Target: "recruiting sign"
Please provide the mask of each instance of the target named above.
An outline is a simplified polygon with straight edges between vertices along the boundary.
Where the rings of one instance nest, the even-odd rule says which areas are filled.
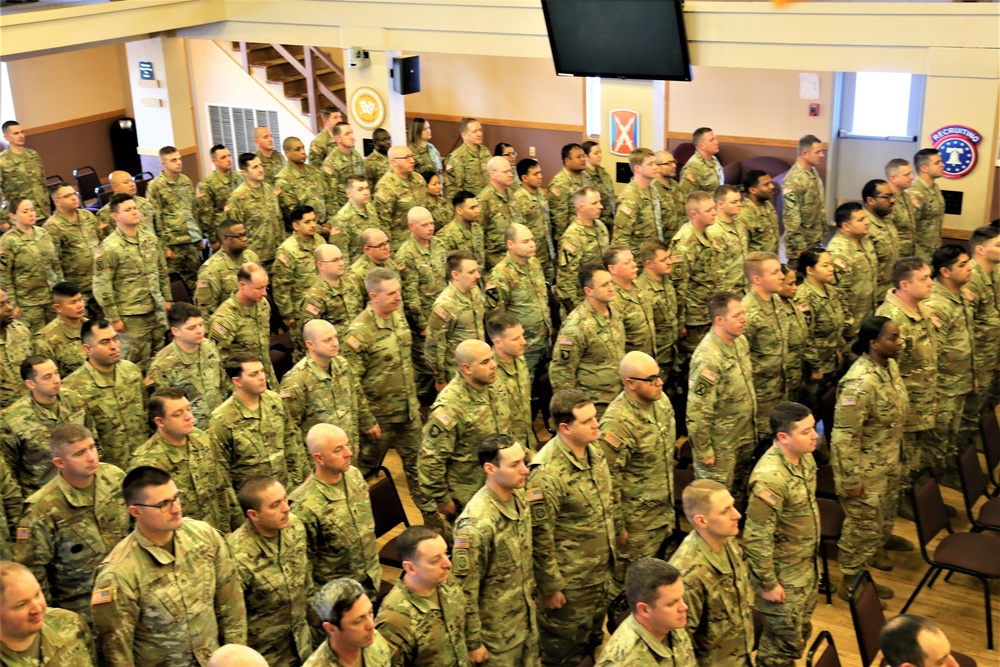
[[[965,176],[973,169],[977,161],[977,147],[982,139],[981,135],[971,128],[961,125],[950,125],[938,129],[930,135],[933,147],[937,149],[941,155],[944,166],[944,177],[955,179]]]
[[[610,149],[612,154],[627,157],[631,151],[638,147],[639,139],[639,113],[633,110],[618,109],[610,111],[611,125]]]

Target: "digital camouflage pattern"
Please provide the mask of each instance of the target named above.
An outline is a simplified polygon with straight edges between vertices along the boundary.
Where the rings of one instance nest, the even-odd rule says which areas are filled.
[[[466,667],[470,665],[466,645],[466,602],[461,589],[453,578],[449,578],[437,586],[433,600],[418,595],[408,587],[401,576],[382,601],[375,621],[377,629],[389,644],[392,650],[392,666],[397,667],[437,667],[443,665]]]
[[[307,241],[294,232],[279,246],[271,272],[271,282],[274,299],[279,311],[284,319],[294,319],[296,314],[303,309],[303,294],[316,282],[320,280],[317,265],[314,259],[314,251],[323,241],[322,237],[317,235]]]
[[[978,262],[972,261],[972,279],[964,287],[975,296],[972,301],[973,317],[973,333],[974,355],[976,359],[976,377],[979,387],[979,395],[982,401],[986,400],[997,381],[997,372],[1000,368],[1000,280],[985,271]],[[996,277],[1000,274],[994,271]]]
[[[619,196],[616,212],[607,209],[606,216],[613,217],[613,228],[612,243],[628,246],[635,257],[639,258],[639,248],[644,241],[655,238],[663,240],[662,205],[658,191],[651,186],[643,189],[632,179]]]
[[[209,418],[213,410],[221,405],[231,390],[232,384],[224,370],[222,361],[215,345],[211,340],[204,340],[193,353],[186,353],[173,341],[157,354],[150,363],[144,382],[148,391],[170,387],[183,389],[190,403],[197,428],[204,430],[208,428]]]
[[[486,259],[484,270],[488,271],[497,265],[507,254],[506,244],[504,236],[509,224],[524,224],[524,218],[515,190],[512,186],[501,193],[494,185],[490,184],[477,193],[477,200],[480,206],[480,212],[479,223],[484,231],[484,240]]]
[[[594,221],[593,225],[585,225],[574,217],[560,237],[557,248],[555,293],[563,309],[568,313],[584,300],[584,292],[578,281],[578,270],[583,264],[591,262],[601,262],[602,251],[609,243],[609,234],[606,226],[600,220]]]
[[[878,273],[878,260],[872,241],[866,236],[857,241],[839,230],[827,244],[827,250],[832,257],[834,268],[834,280],[829,286],[843,305],[849,319],[849,338],[854,339],[863,321],[873,315],[878,304],[876,300],[876,285]]]
[[[220,305],[238,289],[237,272],[243,263],[259,263],[260,259],[255,252],[247,249],[235,260],[224,251],[215,252],[199,269],[194,297],[195,303],[201,311],[207,328],[210,324],[211,318]]]
[[[346,154],[334,143],[330,148],[322,164],[322,169],[328,178],[327,199],[327,211],[338,211],[348,202],[344,182],[349,175],[364,176],[364,170],[363,161],[359,153],[353,148]],[[370,187],[374,190],[375,183],[369,183]]]
[[[17,197],[23,197],[31,200],[39,219],[50,215],[50,202],[45,172],[39,153],[32,149],[24,147],[19,155],[8,147],[0,153],[0,191],[3,201],[2,213],[7,213],[8,202]]]
[[[456,347],[463,341],[473,339],[487,341],[484,324],[485,314],[485,300],[478,286],[471,287],[468,293],[464,294],[452,283],[445,287],[434,303],[428,319],[427,334],[425,341],[425,357],[435,382],[447,382],[458,370],[455,354]]]
[[[785,242],[788,254],[793,257],[803,250],[820,245],[826,238],[829,232],[828,223],[825,207],[825,195],[824,186],[815,167],[810,167],[808,171],[796,162],[787,173],[782,183],[783,211],[783,222],[785,229]]]
[[[331,358],[329,369],[323,369],[307,354],[289,370],[282,379],[280,394],[292,422],[299,431],[303,443],[308,432],[315,424],[326,423],[336,425],[344,430],[350,443],[360,443],[360,433],[375,427],[377,423],[368,405],[367,397],[345,358],[338,356]]]
[[[542,267],[536,258],[529,258],[526,263],[520,264],[509,254],[491,270],[485,284],[484,293],[487,307],[493,312],[506,312],[516,316],[523,328],[527,345],[524,352],[543,354],[547,351],[552,335],[551,313],[548,300],[548,291]]]
[[[406,241],[398,248],[393,259],[393,263],[400,276],[403,295],[403,303],[410,326],[416,333],[425,330],[435,301],[446,286],[445,271],[446,258],[436,237],[431,238],[427,247],[422,246],[411,233]]]
[[[328,212],[326,207],[328,197],[327,192],[328,184],[326,176],[321,169],[308,164],[297,166],[288,161],[275,176],[274,184],[279,203],[284,219],[290,219],[290,212],[299,205],[313,207],[318,222],[322,225],[327,221]]]
[[[807,363],[812,367],[818,366],[818,360],[815,356],[813,348],[809,346],[809,327],[806,317],[806,311],[795,304],[793,300],[781,297],[779,301],[785,320],[788,324],[788,345],[787,356],[785,360],[787,395],[790,401],[798,398],[804,382],[804,367]]]
[[[697,666],[689,634],[683,628],[671,631],[665,639],[666,644],[657,639],[630,614],[619,626],[603,647],[597,667],[615,667],[621,665],[632,667],[693,667]]]
[[[770,201],[765,201],[763,205],[758,205],[749,195],[743,199],[741,212],[735,217],[735,223],[743,229],[747,240],[747,253],[761,251],[779,254],[780,230],[776,209]]]
[[[270,306],[265,298],[249,306],[242,304],[234,294],[223,301],[212,317],[211,325],[206,333],[208,338],[215,343],[219,353],[220,359],[224,360],[237,351],[245,351],[253,353],[262,361],[267,377],[268,388],[277,388],[278,384],[270,358]]]
[[[324,161],[330,152],[336,145],[332,134],[324,128],[320,130],[310,143],[309,146],[308,163],[318,168],[322,167]]]
[[[611,402],[623,388],[617,367],[625,353],[625,331],[620,312],[615,303],[609,304],[609,315],[601,315],[589,302],[584,301],[565,319],[557,337],[549,367],[549,374],[553,392],[563,389],[579,389],[588,395],[601,408]]]
[[[14,320],[4,328],[0,337],[0,410],[8,407],[21,397],[28,393],[27,387],[23,383],[20,374],[20,364],[29,356],[36,353],[30,329],[22,322]]]
[[[408,225],[408,211],[415,206],[425,206],[427,202],[427,190],[426,183],[420,175],[414,171],[405,179],[394,172],[389,172],[379,180],[369,180],[373,191],[372,200],[380,221],[378,227],[385,231],[393,246],[401,245],[411,235]]]
[[[792,365],[801,363],[800,359],[792,356],[789,351],[792,322],[788,319],[778,294],[765,299],[752,289],[742,300],[745,310],[746,323],[743,336],[749,347],[757,407],[756,418],[758,439],[766,439],[770,433],[769,417],[775,404],[788,399],[789,376],[793,373]]]
[[[10,650],[5,646],[0,644],[0,659],[6,667],[34,667],[39,664],[48,667],[96,667],[98,662],[92,635],[86,622],[78,615],[70,611],[50,606],[45,613],[38,646],[38,659],[31,657],[29,652],[18,653]]]
[[[477,194],[489,183],[486,167],[488,161],[492,156],[489,150],[484,146],[480,145],[474,150],[463,144],[449,154],[445,163],[445,179],[446,195],[449,199],[462,189]]]
[[[909,200],[913,217],[914,231],[914,255],[925,258],[929,262],[935,249],[941,245],[942,237],[942,229],[945,211],[945,203],[943,194],[939,185],[935,181],[929,186],[919,177],[913,180],[912,186],[905,193]]]
[[[237,221],[243,225],[249,238],[249,249],[259,257],[259,261],[269,265],[274,258],[277,248],[285,234],[279,202],[275,190],[265,182],[255,189],[245,182],[234,190],[225,207],[225,213],[228,218]]]

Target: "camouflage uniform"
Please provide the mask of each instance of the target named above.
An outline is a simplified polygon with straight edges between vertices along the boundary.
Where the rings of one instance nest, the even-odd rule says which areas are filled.
[[[53,605],[73,611],[89,621],[93,574],[98,566],[115,545],[129,533],[130,517],[121,495],[121,484],[125,475],[118,467],[101,463],[88,489],[76,489],[58,474],[43,487],[28,497],[21,517],[14,547],[15,559],[30,568],[38,581],[47,600]]]
[[[480,192],[489,182],[486,167],[488,160],[492,157],[489,150],[484,146],[480,145],[474,150],[463,144],[449,154],[445,163],[446,189],[446,195],[449,199],[461,190],[476,193]]]
[[[268,387],[273,389],[279,387],[270,358],[270,306],[265,299],[248,306],[242,304],[234,294],[223,301],[212,317],[212,323],[207,332],[207,337],[214,341],[223,362],[236,351],[246,351],[256,354],[262,361],[267,377]]]
[[[393,265],[388,260],[380,265],[375,263],[366,255],[361,255],[357,259],[349,268],[342,279],[347,281],[353,284],[363,303],[367,303],[369,297],[365,285],[365,281],[371,270],[381,267],[391,269]]]
[[[565,319],[552,352],[552,359],[549,365],[549,374],[553,392],[563,389],[580,389],[596,404],[599,415],[623,388],[617,367],[625,353],[625,331],[620,312],[614,303],[608,304],[609,315],[601,315],[589,302],[584,301]]]
[[[840,569],[846,580],[852,579],[866,564],[891,534],[898,507],[898,489],[902,432],[908,408],[907,391],[895,360],[889,359],[886,368],[876,364],[868,354],[862,354],[852,365],[839,384],[838,397],[830,440],[831,459],[838,497],[846,515],[838,545]],[[846,491],[863,485],[863,494],[857,498],[849,497]]]
[[[603,641],[603,624],[615,568],[616,538],[625,530],[621,509],[615,504],[610,469],[598,446],[593,443],[587,446],[585,456],[578,458],[557,434],[531,460],[526,495],[532,512],[533,566],[538,595],[547,596],[561,591],[567,602],[559,609],[540,609],[538,620],[543,664],[558,664],[567,657],[589,654]],[[576,664],[571,660],[565,660],[564,664]]]
[[[754,386],[749,343],[742,335],[728,345],[713,332],[709,330],[691,358],[686,416],[688,433],[692,447],[696,477],[712,479],[725,485],[731,492],[739,507],[744,499],[746,486],[752,466],[751,458],[757,439],[757,405]],[[702,462],[715,457],[714,467],[708,467]]]
[[[788,388],[789,377],[792,373],[791,363],[800,363],[799,359],[790,358],[789,343],[792,323],[786,315],[779,296],[773,294],[767,301],[752,289],[743,299],[746,321],[743,337],[748,344],[757,406],[756,412],[757,434],[758,439],[766,439],[771,432],[769,420],[772,409],[779,402],[789,399]]]
[[[915,208],[912,203],[915,197],[906,192],[894,193],[895,204],[890,213],[889,219],[897,231],[900,256],[905,257],[914,256],[915,244]]]
[[[271,272],[271,282],[274,299],[280,313],[284,319],[293,319],[303,306],[303,295],[319,278],[318,268],[314,259],[314,250],[324,241],[318,235],[307,241],[293,233],[279,246]]]
[[[418,333],[425,330],[436,299],[446,287],[445,270],[446,259],[437,237],[431,238],[427,247],[422,246],[412,235],[398,248],[393,259],[393,263],[400,276],[403,294],[403,302],[408,320],[413,331]]]
[[[243,522],[243,515],[232,487],[229,470],[206,432],[196,428],[187,438],[185,446],[176,446],[169,443],[158,433],[136,448],[129,461],[127,470],[131,471],[140,466],[153,466],[168,472],[179,488],[184,491],[183,508],[185,516],[207,523],[224,534]]]
[[[315,281],[304,294],[302,302],[302,309],[297,315],[299,335],[306,322],[316,319],[324,319],[338,328],[338,333],[342,335],[353,320],[363,309],[363,300],[355,283],[343,276],[339,286],[335,287],[321,278]]]
[[[942,228],[945,211],[945,202],[941,189],[935,181],[929,186],[919,177],[914,180],[911,187],[905,192],[910,201],[914,228],[914,255],[925,258],[929,263],[935,249],[940,246],[942,239]]]
[[[137,364],[145,370],[150,360],[162,347],[165,330],[165,303],[172,301],[171,288],[167,265],[156,237],[140,229],[134,237],[116,229],[102,244],[94,256],[93,294],[110,322],[122,321],[126,329],[121,338],[121,357]]]
[[[663,643],[655,637],[648,630],[636,621],[634,616],[629,614],[602,648],[600,660],[596,667],[616,667],[622,665],[633,667],[695,667],[696,663],[690,637],[684,628],[671,631]]]
[[[366,667],[392,667],[391,659],[392,649],[376,628],[373,645],[362,649],[362,664]],[[318,647],[304,664],[303,667],[347,667],[339,659],[330,647],[329,641],[325,641]]]
[[[35,333],[56,316],[51,307],[52,301],[51,288],[64,279],[58,262],[52,238],[44,229],[32,227],[32,234],[26,234],[13,227],[0,238],[0,288],[8,294],[11,307],[22,311],[20,318]]]
[[[683,303],[684,317],[680,325],[687,329],[687,335],[679,341],[679,349],[685,357],[690,357],[711,325],[707,304],[709,297],[720,289],[722,246],[718,241],[710,241],[706,235],[701,233],[690,223],[685,223],[670,242],[670,253],[674,263],[671,275],[679,301]]]
[[[494,355],[497,366],[495,386],[507,406],[510,422],[508,433],[516,439],[529,451],[538,451],[538,441],[533,427],[532,392],[532,375],[524,355],[515,357],[509,362],[502,360],[494,349]]]
[[[210,655],[222,644],[232,643],[247,644],[246,609],[234,562],[224,538],[208,524],[185,518],[181,527],[174,532],[170,550],[155,545],[136,530],[116,545],[97,570],[92,599],[92,609],[100,652],[107,666],[158,665],[164,667],[188,667],[194,663],[206,665]]]
[[[617,211],[614,215],[612,242],[629,247],[636,259],[639,259],[639,248],[644,241],[656,238],[663,240],[662,210],[661,199],[655,188],[651,187],[643,189],[632,180],[626,187],[618,198]],[[612,215],[609,210],[608,216]]]
[[[341,484],[327,484],[313,474],[289,495],[295,514],[305,527],[308,557],[312,561],[314,582],[318,587],[337,577],[350,577],[361,583],[370,596],[379,589],[381,581],[381,569],[375,535],[375,528],[368,486],[360,470],[352,466],[344,473]]]
[[[362,211],[349,201],[332,216],[331,229],[329,236],[329,243],[337,246],[343,253],[346,265],[350,265],[353,260],[361,256],[360,235],[366,228],[374,228],[381,229],[391,239],[390,228],[384,228],[375,206],[372,202],[367,203]]]
[[[628,536],[626,544],[619,547],[622,565],[619,569],[619,583],[623,583],[625,569],[641,557],[655,556],[660,546],[672,531],[675,520],[673,478],[676,426],[673,407],[665,394],[649,405],[643,405],[623,391],[614,400],[602,416],[600,443],[611,470],[616,504],[621,508]]]
[[[678,547],[669,562],[680,570],[684,583],[684,602],[688,605],[686,629],[691,638],[697,663],[702,667],[750,667],[753,663],[750,656],[753,650],[754,636],[752,610],[754,598],[747,566],[741,549],[735,538],[729,538],[720,552],[715,552],[696,531],[691,531]]]
[[[440,178],[443,168],[443,164],[438,149],[432,144],[428,142],[423,146],[410,143],[409,147],[414,156],[415,162],[415,173],[423,173],[429,171],[437,173]]]
[[[786,251],[790,257],[796,257],[800,251],[820,245],[826,238],[829,232],[825,206],[825,195],[824,186],[815,167],[810,167],[808,171],[796,162],[787,173],[782,184],[783,210],[783,222],[785,229],[785,239]]]
[[[809,365],[809,373],[822,372],[824,376],[835,374],[839,371],[842,354],[846,345],[845,334],[848,328],[848,316],[846,310],[834,291],[827,286],[818,289],[810,282],[804,281],[797,290],[795,297],[796,308],[805,315],[808,331],[807,343],[811,349],[805,352],[804,356]]]
[[[779,304],[785,320],[788,324],[788,338],[787,355],[784,361],[786,376],[786,394],[789,400],[798,401],[804,385],[804,369],[806,362],[811,366],[818,366],[818,358],[814,356],[814,349],[807,345],[810,337],[808,323],[806,319],[806,311],[808,304],[804,307],[797,305],[791,300],[780,296]]]
[[[216,229],[227,217],[226,207],[232,194],[243,182],[243,177],[237,169],[231,169],[228,176],[224,176],[216,170],[211,173],[199,182],[196,189],[196,212],[201,229],[207,232],[209,240],[213,242],[220,241],[216,237]]]
[[[335,140],[331,133],[322,128],[309,144],[308,164],[318,168],[321,167],[329,152],[335,148]]]
[[[212,316],[219,307],[238,287],[237,272],[243,263],[259,263],[259,259],[256,253],[247,248],[236,261],[227,253],[221,250],[213,254],[199,269],[197,285],[194,297],[195,303],[202,311],[205,324],[209,324]]]
[[[34,667],[39,664],[48,667],[95,667],[98,663],[92,635],[88,626],[80,616],[70,611],[53,607],[49,607],[45,613],[38,643],[38,658],[30,657],[30,652],[15,652],[0,643],[0,660],[7,667]]]
[[[723,183],[723,170],[719,159],[714,155],[707,159],[701,153],[695,152],[683,167],[679,175],[679,188],[686,195],[698,190],[714,195],[715,190]]]
[[[653,340],[654,356],[661,368],[668,369],[674,365],[676,359],[679,330],[683,325],[683,304],[679,305],[673,282],[668,275],[659,280],[654,279],[649,272],[644,272],[632,283],[637,287],[652,311],[654,336]]]
[[[305,528],[295,515],[290,515],[290,524],[274,537],[264,537],[249,520],[227,537],[243,589],[247,613],[248,645],[262,654],[271,667],[297,667],[308,659],[312,651],[311,631],[307,619],[307,613],[310,609],[308,599],[314,587],[307,547]]]
[[[265,182],[255,189],[244,182],[231,195],[226,206],[226,214],[228,218],[237,221],[243,225],[249,237],[248,249],[254,252],[263,264],[270,265],[274,259],[277,248],[285,232],[278,199],[274,189]]]
[[[390,169],[390,162],[388,156],[374,149],[363,161],[365,176],[371,184],[376,184]]]
[[[349,153],[343,153],[337,145],[332,145],[322,164],[322,168],[328,178],[327,199],[327,211],[338,211],[348,202],[344,182],[349,175],[364,176],[364,170],[363,161],[360,155],[355,149],[351,149]],[[375,184],[369,183],[373,191]]]
[[[535,374],[537,365],[547,353],[552,334],[551,313],[548,300],[548,293],[542,268],[535,258],[531,258],[524,264],[519,264],[509,254],[492,269],[485,285],[484,294],[487,306],[491,312],[507,312],[515,316],[523,327],[526,341],[525,356],[531,375]]]
[[[600,194],[602,206],[607,216],[613,219],[616,214],[616,197],[614,187],[614,183],[610,175],[604,167],[598,165],[585,168],[585,177],[589,182],[591,187],[596,190]]]
[[[29,392],[20,377],[20,364],[29,356],[35,354],[31,331],[21,321],[15,320],[0,331],[0,409],[6,408]]]
[[[196,351],[189,354],[180,349],[174,340],[157,354],[150,363],[144,383],[150,391],[160,388],[170,387],[183,389],[190,402],[196,425],[199,429],[207,429],[211,412],[223,403],[231,388],[231,383],[223,368],[223,363],[215,344],[210,340],[203,340]]]
[[[6,461],[5,456],[0,456],[0,560],[13,560],[13,550],[12,537],[16,532],[16,527],[22,510],[23,496],[21,489]]]
[[[978,393],[970,395],[967,405],[967,414],[977,423],[984,412],[997,404],[996,391],[1000,366],[1000,271],[994,270],[994,275],[988,274],[977,262],[973,261],[971,280],[964,287],[975,296],[972,302],[973,312],[973,349],[976,360],[976,378],[978,382]]]
[[[25,493],[30,494],[45,485],[55,474],[49,443],[50,432],[61,424],[72,423],[93,428],[93,421],[82,397],[68,388],[63,388],[52,407],[39,404],[30,394],[19,399],[0,414],[0,446],[10,470]]]
[[[557,261],[555,293],[563,310],[568,313],[584,300],[584,292],[578,281],[578,269],[584,264],[590,262],[600,262],[603,250],[609,243],[609,233],[603,222],[597,220],[591,225],[584,225],[578,218],[573,218],[559,239],[557,251]]]
[[[474,389],[463,377],[456,375],[438,395],[431,408],[431,413],[424,428],[417,468],[421,490],[428,501],[439,507],[453,500],[460,510],[466,506],[474,494],[486,481],[485,473],[476,455],[476,447],[488,435],[509,432],[510,418],[506,407],[500,399],[500,392],[495,383],[481,390]]]
[[[123,359],[115,365],[113,379],[99,371],[89,363],[84,364],[63,380],[62,391],[75,391],[82,400],[93,422],[92,432],[103,462],[125,468],[134,445],[149,433],[146,411],[145,391],[142,373],[136,365]]]
[[[439,230],[435,237],[436,241],[441,247],[442,255],[446,258],[452,251],[460,249],[467,250],[473,253],[479,266],[485,268],[485,248],[484,231],[479,222],[473,222],[468,225],[456,218]]]
[[[876,254],[877,262],[876,284],[874,297],[877,305],[883,301],[888,290],[893,286],[891,280],[893,265],[901,256],[898,233],[890,218],[883,218],[866,209],[866,215],[870,223],[868,237],[871,241]]]
[[[633,283],[628,289],[622,287],[616,282],[614,288],[616,295],[615,304],[621,314],[625,332],[625,348],[626,352],[637,350],[649,355],[654,356],[654,342],[656,335],[652,301],[645,298],[646,294]]]
[[[410,236],[408,224],[408,211],[415,206],[424,206],[427,202],[427,192],[426,183],[418,173],[413,172],[405,179],[394,172],[389,172],[380,181],[370,181],[373,189],[373,202],[381,223],[377,226],[385,231],[394,247],[401,244]]]
[[[585,172],[575,175],[564,167],[552,178],[547,191],[548,204],[552,226],[552,239],[560,239],[568,228],[576,220],[576,211],[572,201],[574,193],[581,188],[590,187],[591,183]],[[609,216],[613,214],[609,212],[605,215]],[[606,241],[601,245],[607,245]]]
[[[438,667],[444,665],[459,667],[469,667],[468,652],[466,648],[466,602],[461,589],[453,578],[449,578],[436,587],[434,597],[429,599],[419,595],[409,588],[401,576],[390,591],[381,602],[375,625],[391,647],[393,667]]]
[[[57,260],[60,264],[64,280],[76,284],[82,291],[85,301],[89,302],[92,297],[92,288],[94,255],[103,240],[114,228],[100,228],[97,219],[91,212],[84,209],[77,209],[77,221],[70,221],[58,212],[45,222],[43,229],[49,233],[54,244]]]
[[[674,237],[679,230],[689,219],[686,208],[686,195],[674,179],[667,179],[666,183],[659,179],[653,179],[652,186],[660,196],[661,208],[661,219],[663,234],[663,240],[667,242]]]
[[[273,391],[266,391],[259,399],[259,409],[251,410],[235,394],[212,412],[208,433],[224,467],[230,472],[234,489],[239,489],[249,476],[256,475],[270,475],[289,488],[300,483],[308,473],[305,448],[296,426],[291,420],[279,394]]]
[[[761,251],[779,254],[780,230],[776,209],[770,201],[765,201],[763,205],[758,205],[751,196],[746,196],[743,200],[741,212],[735,217],[735,224],[742,228],[747,242],[747,253]]]
[[[3,205],[1,213],[7,213],[7,205],[14,197],[25,197],[32,201],[39,218],[50,216],[50,202],[44,167],[38,152],[24,146],[20,154],[16,153],[9,147],[0,153],[0,193],[2,193]]]
[[[254,155],[259,158],[264,169],[264,182],[269,185],[277,189],[276,182],[276,178],[286,164],[286,160],[283,154],[277,150],[272,150],[270,156],[265,156],[260,149],[254,151]]]
[[[429,194],[425,208],[426,207],[431,214],[437,230],[441,229],[451,221],[454,216],[454,206],[442,195],[440,195],[432,201]]]
[[[819,536],[821,532],[820,514],[815,494],[816,482],[816,463],[811,455],[802,456],[797,466],[788,460],[775,443],[760,459],[750,478],[750,497],[743,540],[743,545],[756,594],[754,606],[764,617],[764,628],[755,662],[758,667],[786,667],[802,657],[812,630],[811,617],[817,602]],[[768,602],[760,592],[773,590],[779,583],[785,589],[785,603]]]
[[[538,654],[538,630],[534,595],[535,583],[532,565],[532,525],[524,490],[514,490],[511,499],[504,502],[485,484],[472,497],[455,524],[455,547],[452,553],[454,575],[464,591],[466,606],[465,642],[469,652],[485,645],[490,655],[490,661],[496,660],[498,665],[533,667]]]
[[[478,286],[471,287],[468,293],[464,294],[453,284],[449,284],[434,302],[431,313],[428,317],[427,334],[425,341],[425,357],[435,382],[447,382],[458,370],[455,354],[456,347],[465,340],[476,339],[486,342],[484,323],[485,315],[485,303],[483,295]]]
[[[546,281],[553,282],[555,275],[555,247],[549,213],[549,203],[545,195],[538,188],[533,194],[523,187],[515,191],[515,199],[522,214],[524,223],[531,231],[536,242],[536,253],[535,258],[541,263]]]
[[[180,174],[174,179],[169,178],[164,171],[149,183],[146,195],[154,210],[154,220],[156,236],[163,249],[172,251],[173,257],[165,260],[169,273],[178,273],[189,289],[195,284],[200,260],[200,245],[203,234],[195,215],[197,210],[195,190],[191,181],[185,174]]]
[[[275,189],[284,219],[290,220],[291,210],[301,205],[313,207],[319,225],[324,224],[327,220],[327,191],[328,185],[326,177],[321,169],[305,163],[300,168],[289,162],[277,174],[274,181]]]
[[[136,195],[132,195],[135,201],[140,214],[140,223],[139,227],[147,231],[155,236],[157,233],[157,228],[155,220],[156,213],[152,203],[148,199]],[[99,226],[99,228],[109,233],[116,227],[111,213],[110,203],[102,207],[96,214]]]
[[[741,296],[748,292],[747,280],[744,274],[744,262],[748,253],[748,239],[746,231],[737,221],[727,222],[716,216],[715,223],[706,230],[706,238],[713,243],[718,242],[721,246],[721,250],[718,254],[719,272],[719,289],[733,292]]]
[[[855,337],[863,321],[873,315],[877,306],[876,298],[876,284],[878,273],[878,260],[872,241],[866,236],[856,241],[839,230],[828,243],[827,248],[833,259],[834,271],[834,281],[828,286],[842,303],[849,318],[850,327],[848,339]]]
[[[515,223],[524,224],[524,217],[521,211],[519,202],[514,189],[510,187],[501,193],[491,183],[477,194],[477,199],[480,206],[480,212],[479,223],[484,231],[484,242],[486,257],[486,263],[484,269],[488,271],[501,262],[507,253],[505,238],[505,232],[508,226]]]
[[[344,430],[350,443],[360,443],[360,432],[372,429],[377,423],[368,405],[368,400],[345,358],[339,356],[331,358],[329,369],[322,369],[308,354],[287,372],[282,379],[280,394],[293,424],[299,429],[303,443],[309,430],[316,424],[324,423],[336,425]]]

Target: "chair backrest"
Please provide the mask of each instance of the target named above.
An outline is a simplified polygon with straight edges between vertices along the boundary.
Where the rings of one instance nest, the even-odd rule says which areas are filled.
[[[996,475],[997,467],[1000,466],[1000,427],[995,410],[989,410],[983,417],[981,421],[981,432],[989,477],[995,483],[1000,481]]]
[[[917,476],[923,480],[915,485],[910,490],[918,538],[924,558],[929,560],[926,546],[943,530],[951,532],[950,525],[937,481],[929,469],[925,469]]]
[[[806,667],[841,667],[841,665],[832,635],[829,631],[824,630],[819,633],[807,652],[806,661]],[[818,651],[822,647],[822,652]]]
[[[850,607],[853,623],[858,641],[862,665],[869,667],[879,652],[879,635],[885,622],[885,618],[870,573],[866,570],[862,570],[855,578],[852,584]]]
[[[380,537],[402,523],[406,526],[410,525],[393,479],[389,470],[381,466],[373,473],[384,472],[384,477],[368,488],[375,526],[375,537]]]
[[[136,185],[137,190],[136,194],[141,197],[145,197],[145,196],[149,182],[156,177],[150,172],[142,172],[133,178]]]
[[[695,147],[693,142],[682,142],[676,146],[672,152],[677,162],[677,174],[679,175],[682,168],[688,162],[695,152]]]
[[[958,456],[958,469],[965,503],[971,521],[973,508],[979,497],[987,495],[986,477],[980,466],[977,450],[973,444],[969,444]]]
[[[625,620],[629,613],[629,609],[627,599],[624,591],[615,596],[609,604],[606,616],[607,624],[607,629],[609,634],[613,634],[620,624]]]
[[[113,193],[111,188],[111,184],[104,184],[99,187],[97,191],[98,205],[102,207],[108,204]]]
[[[77,189],[83,202],[96,198],[97,189],[101,186],[100,178],[94,168],[90,166],[85,166],[74,170],[73,174],[77,185]]]

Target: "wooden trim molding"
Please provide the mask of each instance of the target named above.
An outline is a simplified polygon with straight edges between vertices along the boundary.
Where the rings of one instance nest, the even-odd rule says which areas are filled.
[[[786,147],[796,149],[798,144],[798,139],[780,139],[726,135],[718,135],[720,143],[727,143],[779,147]],[[679,132],[667,132],[667,138],[691,142],[691,133]],[[828,149],[829,144],[825,141],[823,144],[824,149]]]
[[[585,126],[574,124],[542,123],[531,121],[510,120],[487,118],[476,116],[477,121],[485,125],[491,125],[532,129],[577,132],[581,133],[585,132]],[[407,111],[405,115],[407,119],[419,116],[431,121],[440,122],[451,122],[458,123],[464,116],[441,114],[432,114]]]
[[[126,116],[126,109],[119,109],[111,111],[75,119],[52,124],[30,128],[25,128],[27,134],[39,134],[66,129],[103,120],[109,120]]]
[[[942,238],[944,239],[968,241],[971,236],[973,229],[943,228],[942,231]]]

